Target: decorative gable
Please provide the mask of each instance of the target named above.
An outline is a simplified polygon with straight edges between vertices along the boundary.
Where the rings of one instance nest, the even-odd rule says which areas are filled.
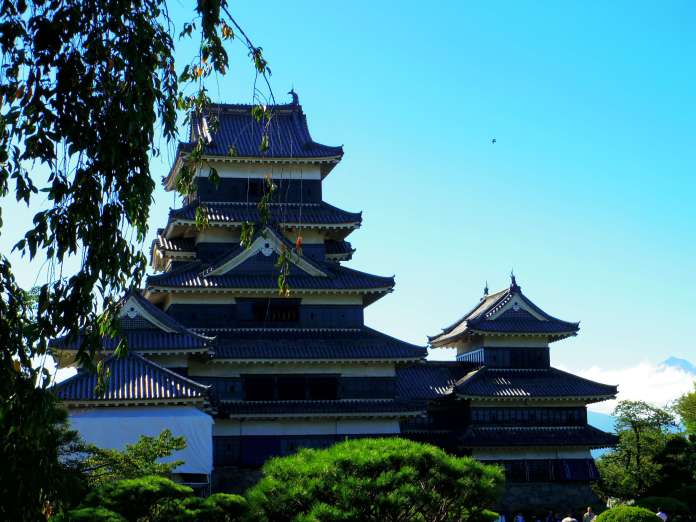
[[[521,292],[517,291],[509,293],[506,301],[483,315],[488,320],[494,321],[499,318],[504,317],[508,318],[515,317],[522,317],[530,319],[535,319],[539,321],[547,321],[548,317],[545,314],[539,313],[539,309],[532,304]]]
[[[490,295],[486,290],[478,305],[469,312],[457,322],[444,329],[442,333],[428,338],[433,347],[451,346],[460,341],[481,335],[532,336],[546,337],[548,341],[552,341],[575,335],[579,329],[579,323],[568,322],[556,318],[546,313],[525,296],[512,275],[509,288]]]
[[[240,248],[229,256],[211,267],[205,276],[216,276],[223,275],[233,270],[256,256],[262,256],[269,257],[275,254],[280,256],[283,251],[290,252],[288,258],[291,263],[304,272],[311,276],[318,277],[327,277],[327,273],[315,263],[302,256],[295,253],[287,240],[270,227],[266,227],[256,238],[248,248]]]
[[[178,330],[167,324],[160,318],[155,317],[151,310],[147,309],[142,300],[131,294],[126,299],[118,314],[121,323],[121,327],[128,330],[135,329],[159,329],[168,333],[176,333]]]

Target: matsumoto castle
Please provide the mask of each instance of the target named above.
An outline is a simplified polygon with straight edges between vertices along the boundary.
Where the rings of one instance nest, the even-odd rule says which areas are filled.
[[[96,375],[82,371],[54,388],[70,410],[71,422],[86,440],[108,447],[123,447],[143,434],[156,435],[166,428],[187,438],[187,448],[175,456],[186,463],[177,470],[179,480],[206,490],[240,489],[258,475],[258,468],[271,456],[290,454],[302,447],[324,447],[347,438],[397,436],[433,443],[453,453],[503,465],[508,479],[502,508],[539,504],[552,509],[555,498],[564,506],[591,502],[590,482],[599,477],[589,450],[615,445],[616,437],[587,425],[586,404],[615,398],[617,387],[593,382],[551,367],[550,344],[578,334],[579,324],[558,319],[533,304],[512,276],[508,289],[471,297],[470,307],[451,311],[451,325],[427,339],[431,348],[457,348],[456,362],[426,362],[426,347],[403,342],[364,325],[364,308],[393,291],[395,279],[351,270],[347,265],[355,251],[348,238],[361,225],[362,215],[335,207],[323,200],[322,186],[342,158],[343,149],[313,142],[301,105],[293,92],[293,103],[270,107],[269,148],[261,154],[262,126],[251,116],[251,105],[211,105],[202,121],[193,121],[188,143],[181,143],[164,186],[170,191],[200,131],[207,144],[195,192],[171,213],[151,246],[151,264],[155,272],[140,291],[124,296],[120,313],[121,334],[127,338],[130,354],[123,358],[107,357],[119,340],[103,339],[110,376],[105,395],[95,396]],[[80,340],[63,338],[52,342],[60,366],[72,366]],[[289,258],[289,297],[278,295],[279,255]],[[277,188],[264,220],[258,206],[270,177]],[[255,234],[242,246],[242,230],[249,231],[252,222]],[[196,212],[203,208],[208,223],[197,226]],[[219,183],[209,180],[209,166],[218,170]]]

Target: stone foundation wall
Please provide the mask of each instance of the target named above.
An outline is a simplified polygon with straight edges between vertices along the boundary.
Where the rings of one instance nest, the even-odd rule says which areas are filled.
[[[552,483],[548,482],[530,482],[528,483],[507,483],[503,497],[497,508],[498,512],[510,515],[519,512],[526,514],[545,514],[549,511],[556,513],[564,513],[571,511],[577,519],[590,505],[598,512],[602,502],[592,490],[589,482]]]

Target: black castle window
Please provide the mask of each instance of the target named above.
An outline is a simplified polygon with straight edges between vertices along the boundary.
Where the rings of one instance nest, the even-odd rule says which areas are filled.
[[[336,400],[337,398],[338,379],[335,377],[309,377],[307,380],[307,398],[311,400]]]
[[[549,351],[548,347],[538,348],[511,348],[485,347],[483,356],[485,364],[491,367],[504,368],[546,368],[550,366]]]
[[[248,184],[247,188],[248,192],[248,198],[251,200],[256,200],[261,198],[264,194],[264,180],[256,179],[248,180]]]
[[[289,375],[264,376],[248,375],[243,377],[244,383],[244,398],[248,401],[264,401],[277,400],[281,401],[292,400],[336,400],[338,396],[338,376]]]
[[[306,395],[305,388],[305,377],[287,376],[277,377],[277,396],[279,400],[304,400]]]
[[[254,376],[244,378],[245,398],[246,400],[255,401],[274,400],[276,397],[276,392],[275,388],[276,384],[276,378],[272,376]]]
[[[240,299],[237,304],[238,310],[238,318],[242,321],[262,324],[269,323],[294,323],[298,321],[300,316],[300,301],[296,299],[258,299],[244,300]]]
[[[566,408],[558,407],[536,408],[471,408],[471,424],[497,426],[583,426],[586,422],[586,408]]]
[[[557,482],[590,481],[598,480],[599,476],[594,460],[590,459],[537,459],[533,460],[509,460],[493,462],[487,460],[487,464],[497,464],[504,467],[507,482]]]

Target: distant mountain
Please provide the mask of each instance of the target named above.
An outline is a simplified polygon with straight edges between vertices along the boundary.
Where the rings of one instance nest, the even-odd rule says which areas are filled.
[[[685,359],[674,357],[670,357],[662,362],[661,365],[681,369],[696,376],[696,366],[689,361]]]

